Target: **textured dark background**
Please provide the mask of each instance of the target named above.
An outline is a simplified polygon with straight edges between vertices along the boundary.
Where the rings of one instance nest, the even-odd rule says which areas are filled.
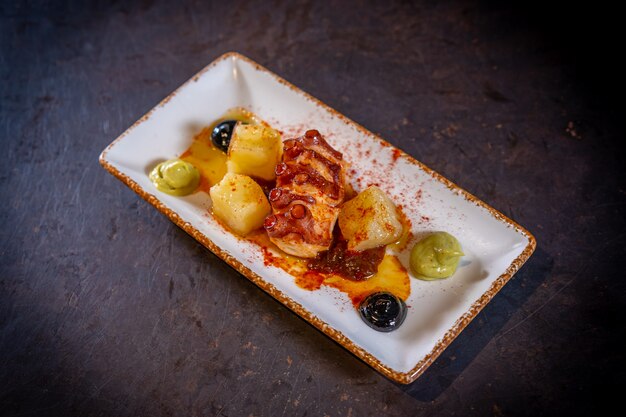
[[[624,158],[619,145],[624,139],[620,99],[624,94],[623,70],[614,58],[620,53],[618,12],[605,8],[567,6],[551,11],[539,2],[367,2],[178,2],[2,2],[0,14],[0,414],[10,416],[154,416],[177,415],[230,416],[589,415],[608,400],[607,388],[624,386],[625,288],[622,259],[626,256]],[[233,50],[247,55],[403,149],[528,228],[538,238],[538,248],[528,263],[419,380],[406,387],[390,382],[283,307],[198,244],[98,165],[99,151],[161,99],[220,54]]]

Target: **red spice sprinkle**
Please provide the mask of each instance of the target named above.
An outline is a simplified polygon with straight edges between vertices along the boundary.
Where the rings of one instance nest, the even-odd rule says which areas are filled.
[[[277,257],[273,255],[271,251],[267,248],[263,246],[261,248],[263,252],[264,262],[264,266],[267,266],[274,265],[276,261]]]
[[[392,157],[394,162],[398,161],[397,160],[401,155],[401,151],[399,149],[395,149],[394,148]]]

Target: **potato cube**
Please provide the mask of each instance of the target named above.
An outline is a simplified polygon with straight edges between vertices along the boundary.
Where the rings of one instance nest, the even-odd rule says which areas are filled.
[[[348,250],[361,251],[393,243],[400,238],[403,228],[398,216],[395,205],[387,195],[379,187],[372,186],[359,193],[356,197],[344,203],[338,218],[339,226],[343,235],[348,241]]]
[[[274,170],[280,159],[280,155],[282,150],[282,143],[280,133],[270,127],[259,124],[255,125],[238,123],[235,127],[228,150],[227,163],[227,171],[234,173],[243,174],[259,178],[265,180],[272,180],[276,178]]]
[[[210,188],[210,196],[212,200],[212,205],[213,214],[223,223],[239,235],[244,236],[253,230],[260,228],[263,224],[265,218],[271,211],[270,205],[261,187],[251,178],[245,175],[230,173],[226,173],[222,180]]]

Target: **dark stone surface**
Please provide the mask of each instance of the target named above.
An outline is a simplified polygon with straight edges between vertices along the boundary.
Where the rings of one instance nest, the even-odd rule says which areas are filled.
[[[623,274],[625,216],[624,159],[618,144],[625,137],[617,109],[609,100],[623,95],[621,68],[614,60],[617,27],[610,11],[547,12],[537,4],[450,2],[417,5],[407,2],[179,2],[67,2],[3,2],[0,12],[0,415],[48,415],[71,416],[203,415],[238,416],[588,415],[608,399],[599,393],[624,383],[625,289]],[[249,56],[411,154],[533,231],[539,242],[536,254],[422,377],[407,387],[388,381],[251,284],[102,169],[96,161],[101,150],[156,103],[215,57],[231,49]],[[599,19],[601,29],[589,28]]]

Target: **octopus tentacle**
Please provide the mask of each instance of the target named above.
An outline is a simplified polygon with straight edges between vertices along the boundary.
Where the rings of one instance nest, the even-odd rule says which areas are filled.
[[[327,250],[332,242],[332,233],[339,211],[338,207],[345,199],[345,178],[342,154],[331,147],[317,130],[308,130],[303,136],[284,141],[282,161],[276,167],[275,172],[277,176],[276,187],[268,194],[273,213],[267,217],[264,226],[271,240],[287,253],[303,257],[315,257],[320,251]]]

